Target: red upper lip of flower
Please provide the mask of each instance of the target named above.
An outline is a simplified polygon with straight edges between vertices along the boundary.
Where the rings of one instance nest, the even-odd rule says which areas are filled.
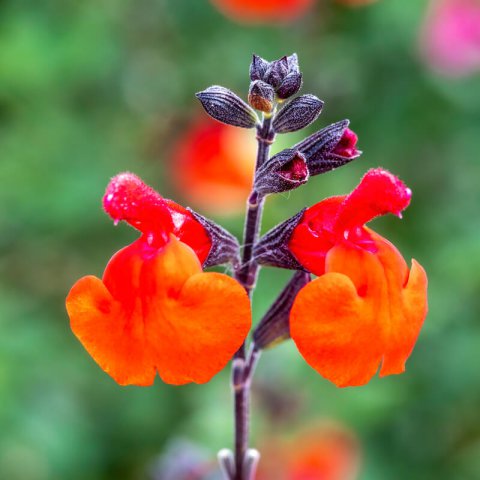
[[[107,187],[103,200],[103,205],[106,212],[117,224],[120,221],[125,221],[140,231],[150,239],[149,244],[153,238],[158,246],[163,246],[168,240],[169,234],[173,232],[173,222],[164,199],[154,190],[143,182],[140,178],[133,174],[128,172],[117,175],[113,178]]]
[[[204,229],[188,210],[172,201],[164,198],[134,174],[127,172],[115,176],[108,185],[103,199],[103,205],[106,212],[116,222],[125,221],[135,228],[142,232],[147,245],[153,248],[161,248],[168,242],[170,234],[174,235],[193,249],[202,263],[208,255],[211,245],[211,241]]]
[[[376,217],[387,213],[391,213],[399,216],[403,210],[407,208],[411,200],[412,192],[400,179],[383,169],[378,168],[368,171],[359,184],[350,195],[329,198],[307,209],[302,220],[292,235],[290,242],[290,248],[297,259],[314,273],[319,275],[323,273],[323,263],[315,259],[324,258],[330,248],[336,244],[345,241],[365,249],[372,251],[376,249],[367,230],[364,228],[364,224]]]

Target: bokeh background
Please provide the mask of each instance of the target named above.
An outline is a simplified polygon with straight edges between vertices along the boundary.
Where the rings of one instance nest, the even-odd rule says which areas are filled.
[[[373,380],[367,387],[339,390],[317,375],[302,359],[290,341],[265,353],[259,366],[254,401],[253,445],[272,445],[277,438],[292,438],[307,425],[328,418],[356,437],[362,452],[361,480],[472,480],[480,478],[480,186],[480,76],[472,69],[438,68],[423,46],[429,7],[427,0],[383,0],[355,9],[326,0],[318,0],[307,14],[287,24],[245,24],[226,17],[206,0],[70,0],[1,0],[0,5],[0,478],[12,480],[89,480],[165,478],[165,452],[177,451],[212,460],[219,449],[232,445],[232,420],[228,370],[219,374],[208,385],[174,388],[157,382],[152,388],[119,387],[97,367],[70,331],[63,300],[70,287],[80,276],[91,273],[100,276],[112,253],[137,237],[126,225],[115,227],[101,210],[101,196],[110,177],[123,170],[134,171],[164,194],[209,214],[209,205],[196,205],[173,179],[180,173],[175,154],[192,125],[203,116],[193,94],[212,84],[223,84],[245,97],[248,89],[248,68],[253,51],[269,60],[297,51],[305,80],[303,92],[316,94],[326,102],[323,114],[310,131],[347,117],[360,138],[361,160],[315,179],[299,190],[267,200],[263,231],[323,197],[350,191],[369,167],[382,166],[399,175],[414,191],[413,201],[401,222],[394,217],[375,220],[374,228],[397,244],[407,259],[417,257],[429,274],[430,311],[405,375]],[[253,302],[256,322],[290,274],[264,268]],[[221,216],[212,204],[215,218],[240,237],[242,229],[242,212]],[[277,150],[299,140],[300,136],[279,137]],[[232,142],[237,153],[243,142]]]

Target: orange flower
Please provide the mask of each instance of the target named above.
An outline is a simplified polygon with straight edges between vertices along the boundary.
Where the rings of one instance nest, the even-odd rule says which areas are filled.
[[[115,221],[124,220],[142,232],[141,237],[114,255],[107,265],[102,280],[92,276],[83,277],[71,289],[66,302],[72,330],[96,362],[119,384],[152,385],[157,371],[164,382],[172,384],[203,383],[208,381],[224,367],[242,343],[250,328],[250,304],[244,289],[233,279],[220,273],[203,273],[199,257],[205,257],[210,247],[208,235],[188,211],[170,201],[166,201],[156,192],[132,174],[123,174],[114,178],[108,186],[104,199],[105,209]]]
[[[359,459],[359,445],[351,433],[340,427],[332,424],[318,424],[298,434],[291,441],[277,442],[270,440],[262,450],[263,454],[259,466],[257,478],[261,480],[352,480],[358,477]]]
[[[382,169],[374,169],[366,174],[357,188],[349,196],[329,198],[306,210],[301,221],[294,231],[289,243],[290,250],[304,267],[319,276],[300,291],[292,307],[290,319],[291,336],[306,361],[323,376],[340,387],[366,384],[375,373],[381,362],[380,376],[402,373],[405,369],[405,363],[412,351],[427,312],[427,277],[422,267],[413,259],[410,271],[403,257],[391,243],[363,225],[376,216],[388,213],[399,215],[410,204],[411,192],[397,177]]]
[[[189,203],[208,212],[219,214],[227,214],[241,212],[245,207],[245,202],[252,187],[256,150],[255,140],[251,132],[214,121],[215,120],[201,118],[190,127],[186,134],[179,138],[173,151],[172,157],[174,181],[178,189]]]
[[[235,20],[242,22],[289,22],[299,17],[305,13],[315,1],[313,0],[212,0],[213,3],[225,14]]]

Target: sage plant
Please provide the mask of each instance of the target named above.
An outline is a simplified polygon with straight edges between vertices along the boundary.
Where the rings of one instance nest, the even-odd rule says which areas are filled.
[[[396,247],[364,224],[377,216],[392,213],[400,217],[411,200],[412,192],[400,179],[380,167],[367,172],[352,193],[324,199],[296,214],[260,237],[260,225],[266,197],[298,188],[316,176],[346,165],[360,155],[356,136],[345,119],[317,131],[292,147],[270,156],[270,148],[277,135],[301,130],[318,119],[324,103],[312,94],[296,96],[303,83],[296,54],[269,62],[255,55],[251,64],[248,104],[225,87],[212,86],[196,95],[207,113],[218,121],[255,132],[258,145],[254,179],[247,206],[242,246],[233,235],[212,221],[165,198],[132,173],[121,173],[110,180],[102,204],[114,222],[125,221],[142,233],[137,240],[112,256],[101,279],[89,275],[77,281],[67,297],[67,308],[73,332],[100,367],[121,385],[151,386],[157,373],[166,384],[206,383],[232,360],[235,436],[233,450],[223,448],[217,457],[226,480],[254,480],[260,453],[249,445],[250,399],[253,375],[263,350],[291,337],[307,363],[325,378],[340,387],[365,385],[380,367],[380,376],[402,373],[427,313],[427,277],[421,265],[414,260],[410,269]],[[252,332],[251,327],[251,300],[261,266],[293,270],[289,281]],[[231,264],[233,277],[203,269],[220,264]]]

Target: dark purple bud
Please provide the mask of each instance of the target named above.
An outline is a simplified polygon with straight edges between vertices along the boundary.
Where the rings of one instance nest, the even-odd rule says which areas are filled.
[[[205,90],[196,94],[206,112],[215,119],[223,123],[244,128],[253,128],[259,123],[258,118],[254,110],[247,104],[231,91],[221,86],[211,86]]]
[[[280,59],[271,62],[265,74],[264,80],[271,85],[276,89],[281,85],[288,73],[288,60],[286,56],[285,56]]]
[[[297,131],[304,128],[315,121],[321,113],[324,103],[314,95],[303,95],[296,98],[284,106],[275,116],[273,122],[273,127],[276,133],[285,133]]]
[[[260,80],[256,80],[250,84],[250,87],[248,96],[248,100],[251,106],[256,109],[266,113],[270,113],[273,110],[275,93],[273,87],[266,83]]]
[[[270,64],[270,63],[261,57],[254,54],[250,67],[250,77],[251,81],[259,80],[263,80],[266,72]]]
[[[306,183],[309,177],[309,172],[305,158],[299,151],[292,149],[286,149],[272,157],[259,167],[255,176],[254,189],[259,193],[263,195],[275,193],[279,193],[292,190]]]
[[[285,78],[280,86],[277,90],[277,94],[278,98],[283,100],[289,98],[297,93],[300,89],[302,85],[302,73],[293,72],[288,74]]]
[[[310,273],[302,271],[297,271],[293,276],[259,323],[253,334],[253,338],[255,345],[258,349],[263,349],[275,346],[280,342],[290,338],[290,331],[289,320],[291,308],[298,293],[311,279]]]
[[[304,267],[300,264],[290,251],[288,244],[294,230],[302,220],[305,210],[305,208],[294,216],[275,227],[264,235],[255,246],[253,254],[254,259],[258,264],[288,269],[305,271]]]
[[[238,264],[240,263],[240,250],[238,240],[226,230],[211,220],[206,218],[189,208],[186,208],[204,228],[212,243],[209,253],[203,264],[204,268],[223,264],[227,263]]]
[[[355,148],[356,140],[356,135],[348,129],[349,121],[343,120],[327,127],[315,133],[293,147],[301,152],[306,158],[309,170],[311,175],[315,175],[327,172],[348,163],[359,156],[361,152]],[[347,153],[349,155],[341,155]],[[347,131],[352,133],[346,133]]]

